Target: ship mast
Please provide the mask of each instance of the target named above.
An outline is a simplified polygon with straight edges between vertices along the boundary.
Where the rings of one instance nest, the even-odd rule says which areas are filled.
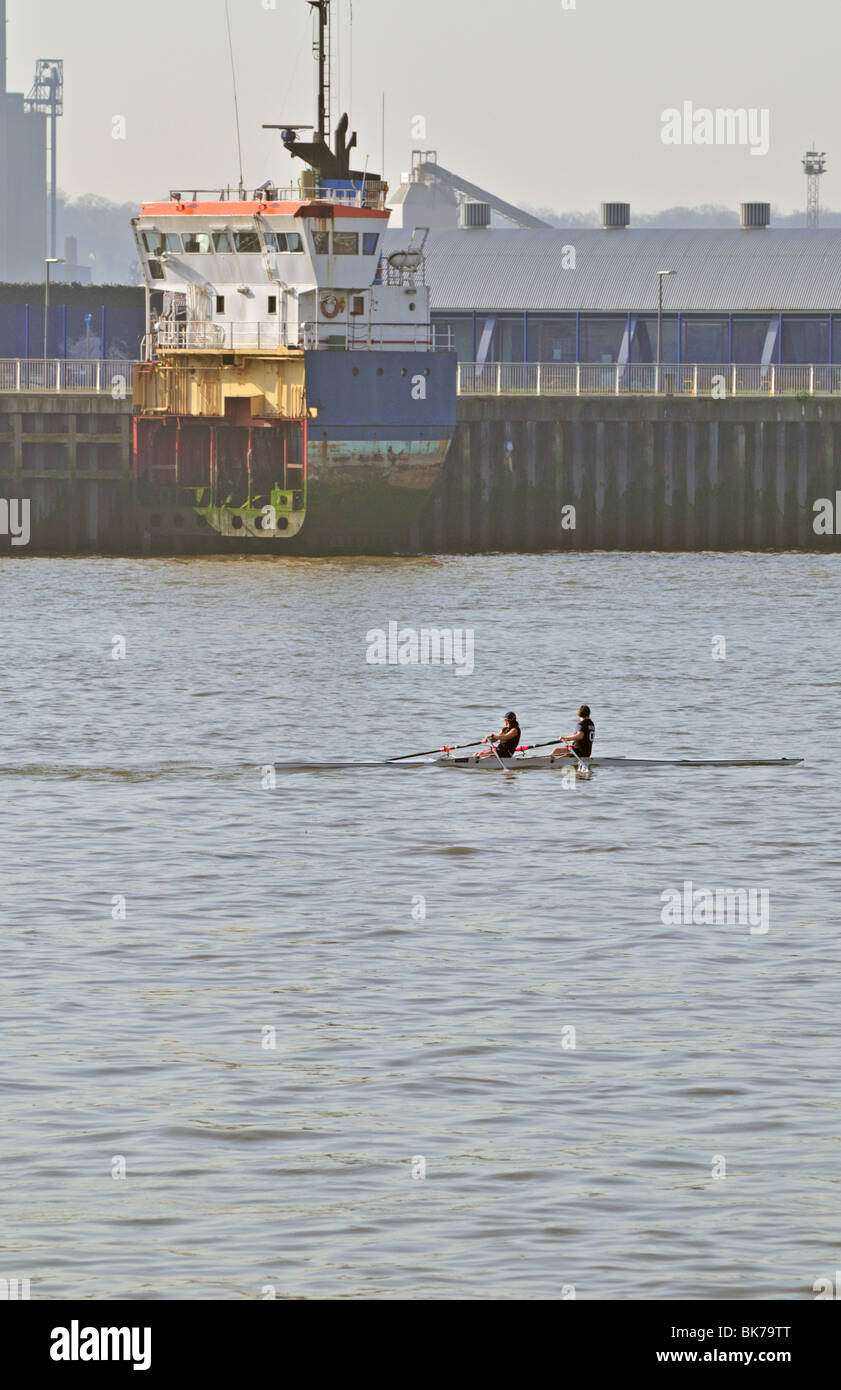
[[[318,124],[311,141],[299,140],[299,132],[314,128],[292,123],[264,124],[263,129],[279,129],[285,149],[294,157],[300,158],[310,165],[319,179],[348,179],[377,184],[380,176],[364,170],[353,170],[350,165],[351,154],[357,143],[356,133],[352,132],[348,138],[349,117],[346,113],[342,115],[335,132],[334,144],[331,149],[331,17],[330,0],[306,0],[311,9],[317,11],[317,35],[313,47],[318,66]]]
[[[314,47],[318,65],[318,124],[316,138],[321,144],[330,144],[331,108],[330,0],[308,0],[310,7],[318,11],[318,36]]]

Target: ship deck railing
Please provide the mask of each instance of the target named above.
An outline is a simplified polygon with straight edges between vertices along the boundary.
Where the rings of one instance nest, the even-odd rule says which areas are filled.
[[[298,346],[297,339],[291,343],[286,325],[274,318],[268,320],[241,322],[232,321],[165,324],[144,337],[142,344],[142,356],[144,360],[153,360],[159,350],[232,351],[269,351]]]
[[[142,361],[153,361],[161,351],[268,352],[288,349],[363,350],[386,349],[416,351],[442,350],[442,345],[434,336],[430,323],[344,322],[340,323],[305,321],[291,329],[272,319],[247,322],[230,321],[168,325],[144,336],[141,349]]]
[[[302,345],[308,350],[320,349],[349,350],[377,350],[386,349],[412,351],[433,351],[433,330],[429,323],[393,323],[350,320],[346,323],[322,323],[315,321],[307,321],[300,325]]]
[[[460,362],[458,369],[458,391],[460,395],[678,395],[723,399],[732,396],[810,396],[841,394],[841,364],[660,364],[529,363],[482,363]]]
[[[367,180],[360,189],[347,189],[319,186],[303,189],[298,184],[283,187],[273,186],[267,189],[251,190],[227,187],[208,189],[188,189],[182,186],[178,193],[170,191],[170,200],[175,207],[205,202],[251,202],[258,203],[316,201],[381,211],[386,207],[387,184],[377,180]]]
[[[131,395],[134,361],[125,359],[49,359],[11,358],[0,360],[0,392],[7,393],[31,392],[75,392],[93,394],[109,394],[118,400]]]

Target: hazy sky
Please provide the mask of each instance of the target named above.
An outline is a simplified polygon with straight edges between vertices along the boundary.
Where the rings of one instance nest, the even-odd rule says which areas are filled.
[[[822,188],[823,205],[841,208],[841,141],[832,148],[841,102],[837,72],[841,10],[823,0],[573,0],[520,0],[333,0],[341,34],[334,60],[334,108],[353,95],[353,124],[370,170],[380,172],[382,92],[386,94],[386,177],[394,184],[409,165],[412,145],[437,149],[440,163],[511,201],[560,210],[594,208],[601,200],[626,200],[643,212],[677,204],[725,203],[764,198],[788,212],[806,203],[800,158],[813,139],[829,154]],[[120,202],[152,199],[174,187],[209,186],[237,179],[236,146],[224,0],[170,0],[153,4],[112,0],[8,0],[9,86],[27,92],[38,56],[65,60],[66,112],[59,126],[59,185],[70,194],[94,192]],[[253,186],[269,177],[286,184],[294,167],[275,134],[260,130],[262,122],[315,120],[311,28],[306,0],[230,0],[246,182]],[[771,147],[766,155],[752,155],[748,147],[662,144],[662,112],[688,101],[697,107],[768,109]],[[427,120],[427,139],[412,140],[412,118]],[[126,139],[112,139],[113,117],[125,118]]]

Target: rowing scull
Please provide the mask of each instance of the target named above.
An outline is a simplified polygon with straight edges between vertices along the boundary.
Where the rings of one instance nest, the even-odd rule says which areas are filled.
[[[803,763],[804,759],[791,757],[756,759],[723,758],[691,759],[643,758],[595,755],[588,760],[589,768],[612,767],[632,769],[653,768],[730,768],[795,766]],[[548,756],[515,755],[504,761],[504,770],[509,771],[542,768],[574,768],[578,766],[576,758],[552,758]],[[460,770],[500,770],[501,760],[479,759],[468,756],[457,757],[445,756],[435,760],[435,766],[456,768]]]

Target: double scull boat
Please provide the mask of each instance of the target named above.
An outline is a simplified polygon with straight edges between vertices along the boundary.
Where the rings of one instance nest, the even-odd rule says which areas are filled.
[[[658,758],[607,756],[596,756],[579,761],[575,755],[568,758],[521,754],[508,759],[442,756],[435,760],[435,765],[463,770],[510,771],[543,768],[576,768],[583,765],[592,768],[615,767],[629,770],[648,768],[729,768],[764,767],[787,767],[802,764],[804,759],[787,757],[773,758]]]

